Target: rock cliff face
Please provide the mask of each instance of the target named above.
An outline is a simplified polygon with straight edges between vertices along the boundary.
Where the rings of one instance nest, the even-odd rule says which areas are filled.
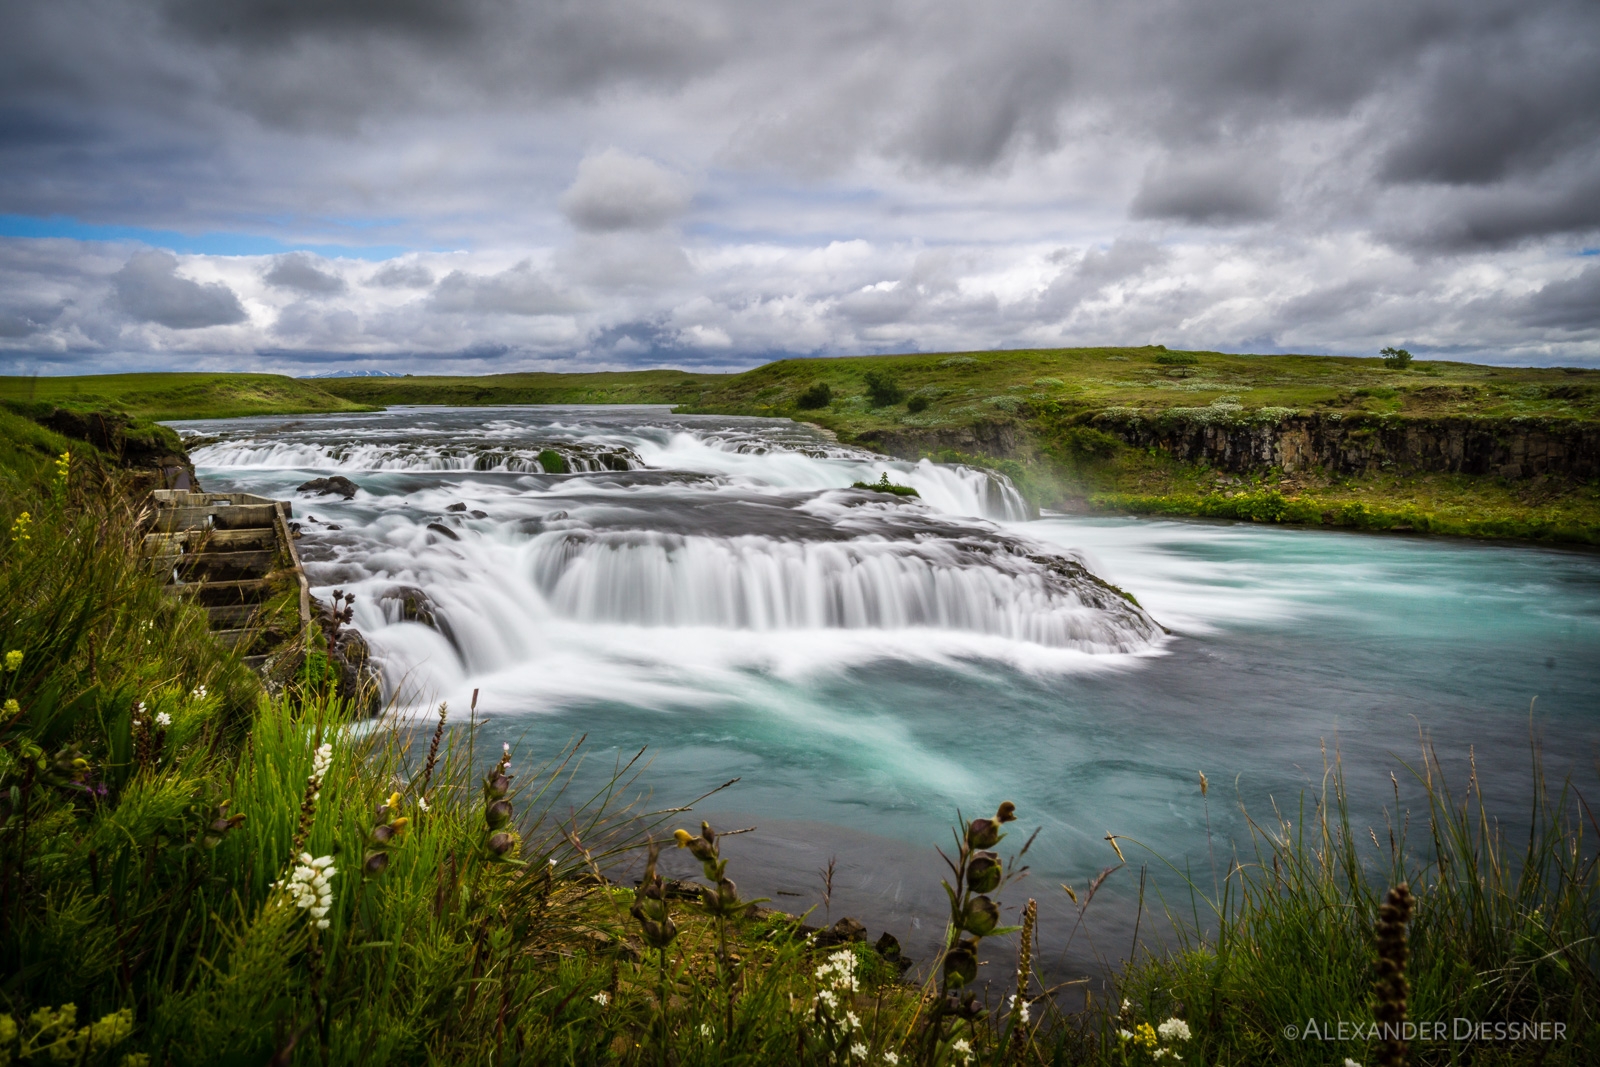
[[[1456,473],[1518,479],[1549,475],[1587,480],[1600,476],[1600,425],[1562,420],[1380,417],[1374,416],[1295,415],[1271,423],[1233,418],[1204,419],[1107,413],[1094,417],[1093,425],[1138,448],[1154,447],[1171,453],[1176,458],[1237,472],[1279,468],[1287,472],[1316,467],[1354,476],[1385,470]]]
[[[1443,472],[1517,479],[1551,476],[1588,480],[1600,477],[1600,424],[1550,419],[1492,419],[1313,414],[1267,419],[1245,413],[1182,409],[1151,416],[1120,412],[1095,414],[1087,423],[1137,448],[1158,448],[1181,460],[1239,473],[1278,468],[1288,473],[1316,467],[1348,476],[1387,471]],[[992,422],[952,428],[901,428],[867,431],[853,441],[896,457],[911,458],[948,449],[1000,459],[1032,460],[1043,450],[1028,424],[1018,422]]]

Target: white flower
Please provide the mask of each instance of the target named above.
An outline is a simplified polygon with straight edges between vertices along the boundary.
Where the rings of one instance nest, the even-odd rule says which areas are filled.
[[[971,1047],[969,1042],[964,1038],[959,1038],[952,1042],[951,1049],[952,1053],[960,1056],[963,1062],[970,1062],[972,1058]]]
[[[317,750],[314,758],[313,769],[311,777],[319,781],[325,776],[331,765],[332,753],[333,749],[331,743],[324,743]]]
[[[430,806],[425,797],[419,797],[417,802],[420,811],[425,813],[431,810]]]
[[[1157,1031],[1162,1038],[1168,1040],[1188,1040],[1191,1036],[1190,1028],[1184,1020],[1174,1017],[1162,1023],[1157,1027]]]
[[[155,715],[155,721],[157,725],[163,728],[170,727],[172,720],[170,714],[162,712]]]
[[[853,1056],[859,1059],[865,1059],[868,1054],[868,1050],[866,1046],[858,1042],[852,1044],[850,1052]]]
[[[824,989],[818,992],[817,997],[818,1002],[826,1006],[830,1011],[837,1010],[838,1004],[837,997],[832,991]]]
[[[845,1014],[845,1022],[848,1029],[856,1029],[860,1027],[860,1021],[854,1012],[847,1011]]]
[[[893,1067],[899,1063],[899,1058],[898,1054],[892,1051],[885,1051],[883,1054],[883,1061]]]
[[[316,922],[316,927],[323,930],[328,929],[330,925],[329,919],[321,919]]]
[[[603,1007],[607,1006],[609,1002],[609,993],[602,991],[593,995],[591,998],[594,1002]]]
[[[195,687],[191,692],[191,696],[196,699],[205,699],[207,695],[207,689],[203,684]]]
[[[1020,1021],[1024,1024],[1029,1023],[1030,1019],[1029,1003],[1025,1000],[1021,1000],[1019,1005],[1019,998],[1014,993],[1009,999],[1008,1010],[1016,1011],[1019,1015]]]
[[[1362,1067],[1362,1065],[1353,1059],[1347,1057],[1344,1061],[1343,1067]]]
[[[1130,1031],[1126,1029],[1119,1029],[1117,1032],[1120,1038],[1125,1041],[1132,1041],[1135,1035]]]
[[[142,716],[145,712],[145,705],[143,701],[137,701],[133,708],[133,713],[135,717]]]
[[[1121,1014],[1128,1014],[1132,1008],[1131,1001],[1125,998],[1122,1002],[1121,1007]]]
[[[704,1037],[709,1038],[712,1036],[713,1032],[709,1023],[702,1023],[699,1029],[700,1034]]]

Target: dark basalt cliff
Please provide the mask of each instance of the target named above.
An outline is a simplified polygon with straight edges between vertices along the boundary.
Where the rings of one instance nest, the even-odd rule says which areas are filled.
[[[1516,479],[1558,475],[1587,481],[1600,475],[1600,425],[1564,420],[1375,416],[1295,415],[1272,421],[1242,417],[1186,417],[1171,412],[1153,417],[1109,412],[1095,417],[1091,424],[1138,448],[1156,447],[1179,459],[1237,472],[1278,468],[1288,473],[1314,467],[1352,476],[1390,470],[1453,473]]]
[[[1501,419],[1321,414],[1265,416],[1261,413],[1203,409],[1174,409],[1150,415],[1126,411],[1105,412],[1072,420],[1112,435],[1131,447],[1164,451],[1177,459],[1240,473],[1277,469],[1290,473],[1315,467],[1348,476],[1390,471],[1442,472],[1515,479],[1552,476],[1586,481],[1600,476],[1600,424],[1572,420],[1521,418]],[[852,442],[904,459],[949,450],[1001,459],[1032,460],[1044,450],[1034,426],[1017,421],[977,423],[968,427],[883,429],[859,434]]]

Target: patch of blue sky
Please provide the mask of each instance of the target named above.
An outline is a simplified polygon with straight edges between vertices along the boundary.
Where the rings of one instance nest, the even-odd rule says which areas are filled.
[[[398,245],[354,245],[306,241],[289,241],[258,234],[223,232],[192,234],[127,225],[85,223],[66,216],[37,217],[6,214],[0,216],[0,237],[35,238],[64,238],[83,241],[114,242],[135,242],[177,253],[228,256],[270,255],[293,251],[309,251],[325,257],[343,257],[377,261],[393,258],[414,249]],[[393,220],[363,222],[339,222],[340,226],[355,229],[391,224]]]

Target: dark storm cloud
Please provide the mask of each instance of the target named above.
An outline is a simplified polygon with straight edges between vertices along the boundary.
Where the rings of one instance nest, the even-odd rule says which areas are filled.
[[[343,279],[336,275],[319,268],[317,257],[305,252],[293,252],[275,258],[270,269],[262,277],[270,285],[311,295],[331,295],[344,292],[347,287]]]
[[[1243,152],[1219,158],[1194,157],[1180,153],[1149,169],[1129,209],[1134,218],[1175,219],[1197,224],[1226,224],[1255,221],[1272,217],[1278,210],[1279,169],[1274,159],[1262,159]]]
[[[1562,330],[1591,330],[1600,328],[1600,264],[1592,264],[1576,277],[1549,283],[1527,298],[1519,319],[1526,325],[1538,327],[1551,327]]]
[[[157,251],[136,252],[111,279],[119,308],[140,322],[153,322],[174,329],[181,330],[241,323],[248,317],[236,294],[223,283],[200,283],[177,274],[178,259],[169,253]]]

